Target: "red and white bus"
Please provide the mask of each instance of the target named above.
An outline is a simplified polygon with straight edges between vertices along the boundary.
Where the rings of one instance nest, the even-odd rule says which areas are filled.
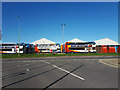
[[[72,52],[75,53],[73,52],[78,53],[89,53],[87,52],[95,53],[96,51],[96,47],[95,42],[67,42],[62,46],[61,44],[61,48],[64,50],[60,50],[66,53],[70,53]]]
[[[40,53],[53,53],[51,52],[60,53],[61,51],[61,49],[60,44],[36,44],[35,47],[35,52]]]

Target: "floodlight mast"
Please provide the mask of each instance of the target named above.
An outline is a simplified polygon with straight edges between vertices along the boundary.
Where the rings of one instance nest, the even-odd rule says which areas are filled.
[[[63,28],[63,45],[64,43],[64,26],[67,24],[61,24]]]
[[[18,16],[19,24],[19,52],[18,56],[20,56],[20,16]]]

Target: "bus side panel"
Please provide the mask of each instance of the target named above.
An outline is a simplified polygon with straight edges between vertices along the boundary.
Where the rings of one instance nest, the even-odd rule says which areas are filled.
[[[35,52],[39,52],[38,47],[39,46],[35,45]]]
[[[64,46],[65,50],[66,53],[67,51],[67,41]]]
[[[115,47],[109,47],[108,53],[115,53]]]
[[[71,52],[71,50],[69,50],[69,44],[68,46],[66,41],[65,46],[65,52],[68,53],[66,52]]]
[[[61,52],[63,52],[63,45],[61,45]]]
[[[118,53],[120,53],[120,47],[118,47],[117,50]]]
[[[74,51],[73,51],[69,49],[71,46],[72,45],[68,45],[66,44],[70,42],[66,42],[65,45],[65,50],[66,54],[68,52],[76,52]]]
[[[107,47],[101,47],[100,53],[107,53]]]

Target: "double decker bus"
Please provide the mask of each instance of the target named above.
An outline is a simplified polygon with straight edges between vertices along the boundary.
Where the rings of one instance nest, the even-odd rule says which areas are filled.
[[[1,43],[0,46],[0,53],[5,54],[10,54],[19,53],[19,46],[17,44],[13,43]],[[23,46],[20,46],[20,53],[23,53]]]
[[[61,49],[60,44],[36,44],[35,47],[35,52],[42,53],[53,53],[51,52],[60,53],[61,51]]]
[[[90,53],[88,52],[95,53],[96,51],[96,47],[95,42],[66,42],[63,46],[63,50],[62,51],[66,53],[71,53],[71,52],[75,53],[73,52],[78,53],[76,52],[81,53],[79,52],[84,53]]]
[[[19,53],[19,44],[17,43],[1,43],[0,46],[0,53],[5,54],[12,54]],[[34,51],[34,45],[30,44],[20,43],[20,53],[34,53],[35,49]]]

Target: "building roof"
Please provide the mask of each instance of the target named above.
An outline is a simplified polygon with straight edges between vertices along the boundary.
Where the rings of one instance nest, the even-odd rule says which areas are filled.
[[[75,38],[69,41],[66,42],[85,42],[77,38]]]
[[[55,44],[55,43],[45,38],[43,38],[41,39],[33,42],[30,44],[35,44],[33,45],[38,44]]]
[[[105,39],[102,39],[94,41],[96,44],[97,45],[116,45],[120,44],[110,39],[106,38],[103,38]]]

